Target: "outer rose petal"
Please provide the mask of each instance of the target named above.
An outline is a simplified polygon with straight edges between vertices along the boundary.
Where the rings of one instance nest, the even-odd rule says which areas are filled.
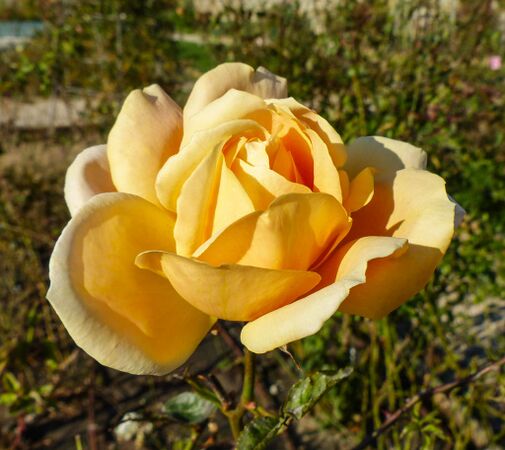
[[[244,91],[254,94],[263,98],[281,98],[287,96],[287,84],[286,79],[269,72],[266,68],[260,67],[255,71],[251,66],[243,63],[224,63],[202,75],[196,82],[184,108],[184,119],[185,121],[199,112],[208,104],[225,94],[228,90],[233,89]]]
[[[166,279],[136,267],[134,261],[137,254],[148,248],[173,249],[174,243],[171,234],[174,217],[139,197],[122,193],[98,194],[87,203],[67,225],[57,243],[50,262],[50,274],[51,284],[47,297],[76,343],[102,364],[121,370],[137,374],[164,374],[176,368],[186,361],[212,325],[213,319],[194,308],[180,297]]]
[[[320,276],[314,272],[304,271],[274,270],[233,264],[216,267],[194,259],[186,258],[170,252],[144,252],[137,257],[136,264],[160,274],[160,269],[170,281],[180,295],[195,307],[208,314],[224,320],[245,321],[252,320],[275,309],[286,305],[310,290],[319,282]]]
[[[155,182],[158,172],[169,156],[175,154],[179,149],[182,133],[182,116],[181,111],[177,104],[157,85],[152,85],[142,91],[138,90],[131,92],[125,101],[108,138],[107,149],[113,181],[118,191],[135,194],[144,198],[155,204],[159,205],[155,189]]]
[[[112,182],[105,145],[97,145],[86,149],[79,153],[67,170],[66,174],[64,191],[65,195],[65,200],[72,216],[91,198],[99,193],[112,192],[116,190]]]
[[[317,193],[307,194],[288,194],[276,199],[266,211],[253,213],[232,224],[221,233],[204,244],[195,254],[199,259],[214,265],[237,263],[243,265],[275,269],[306,270],[330,247],[346,235],[350,226],[348,215],[340,203],[331,194]]]
[[[377,182],[391,181],[397,171],[403,169],[426,169],[427,155],[423,150],[408,143],[384,137],[374,136],[356,138],[348,147],[348,157],[345,167],[351,178],[355,176],[360,172],[367,167],[372,167],[376,170],[374,174]]]
[[[356,287],[339,309],[343,312],[360,315],[374,319],[379,319],[398,307],[426,285],[448,247],[454,232],[455,204],[447,198],[444,179],[423,170],[405,169],[397,172],[393,182],[377,184],[372,202],[353,214],[354,223],[347,239],[353,239],[364,236],[378,234],[408,239],[409,249],[402,257],[392,260],[372,262],[368,271],[366,284]]]
[[[366,237],[340,249],[335,253],[332,259],[340,266],[335,282],[311,294],[306,297],[263,316],[245,325],[241,334],[241,341],[248,349],[256,353],[263,353],[278,347],[318,332],[325,322],[335,313],[339,306],[347,297],[351,288],[365,282],[368,262],[380,258],[394,257],[405,250],[406,240],[386,237]]]

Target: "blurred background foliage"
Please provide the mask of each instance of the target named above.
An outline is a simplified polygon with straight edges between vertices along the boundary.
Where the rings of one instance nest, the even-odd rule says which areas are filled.
[[[194,423],[163,414],[162,402],[189,387],[183,378],[205,372],[231,392],[238,389],[237,355],[224,344],[237,337],[240,326],[228,323],[218,336],[210,336],[182,373],[161,378],[128,376],[99,366],[74,345],[46,301],[48,259],[57,236],[69,217],[61,195],[65,170],[72,158],[87,145],[103,142],[121,104],[129,90],[158,82],[182,106],[195,79],[204,71],[223,61],[242,61],[255,66],[261,65],[289,79],[289,93],[327,117],[347,142],[360,135],[377,134],[408,141],[428,151],[430,169],[446,179],[448,190],[468,213],[437,273],[425,290],[387,318],[377,322],[337,314],[319,334],[289,346],[294,359],[278,350],[261,359],[257,386],[258,402],[275,409],[301,371],[333,369],[352,364],[356,371],[330,392],[309,416],[291,428],[272,448],[350,449],[412,396],[428,387],[464,377],[489,360],[496,360],[505,353],[505,66],[505,1],[484,0],[341,0],[293,1],[85,0],[1,0],[0,23],[30,21],[43,25],[29,40],[0,48],[0,397],[0,448],[231,448],[226,426],[214,410]],[[380,437],[373,448],[418,449],[505,449],[505,374],[494,372],[464,388],[423,401]],[[63,102],[74,113],[71,120],[41,126],[47,111],[39,106],[48,100]],[[18,118],[28,110],[35,118],[33,123]],[[117,427],[126,413],[135,418]]]

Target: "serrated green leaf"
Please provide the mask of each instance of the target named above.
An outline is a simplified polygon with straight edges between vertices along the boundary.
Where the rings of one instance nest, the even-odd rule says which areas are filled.
[[[271,417],[260,417],[250,422],[241,432],[237,442],[237,450],[261,450],[265,449],[267,444],[276,436],[282,427],[283,423],[279,418]]]
[[[176,420],[192,424],[200,423],[206,419],[216,410],[216,406],[211,402],[198,394],[193,392],[183,392],[170,399],[164,404],[163,409],[164,413]]]
[[[307,376],[293,385],[289,391],[288,395],[282,410],[283,414],[293,417],[299,420],[309,411],[310,411],[324,394],[327,391],[334,386],[340,381],[350,375],[353,369],[348,367],[335,372],[317,372]]]

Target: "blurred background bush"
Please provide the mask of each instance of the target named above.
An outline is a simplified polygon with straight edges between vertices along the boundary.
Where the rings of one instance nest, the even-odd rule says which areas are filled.
[[[505,2],[501,0],[323,0],[305,1],[269,0],[232,1],[202,0],[1,0],[0,11],[0,448],[175,448],[230,448],[226,426],[215,413],[194,425],[162,415],[160,405],[174,394],[189,389],[181,376],[135,377],[103,368],[77,349],[46,301],[48,259],[57,236],[69,217],[61,194],[66,167],[80,150],[103,141],[128,91],[157,82],[182,106],[196,77],[223,61],[242,61],[255,66],[261,65],[289,79],[289,94],[325,115],[347,142],[360,135],[379,134],[414,143],[429,152],[429,169],[446,178],[448,190],[468,213],[434,279],[420,295],[378,323],[337,314],[320,333],[295,344],[289,349],[304,371],[355,365],[355,373],[325,397],[314,411],[271,448],[351,449],[410,397],[428,387],[468,375],[486,361],[499,359],[505,352],[505,66]],[[505,374],[496,372],[448,395],[440,394],[420,403],[378,439],[373,448],[418,449],[505,449]],[[237,389],[236,355],[219,336],[210,336],[186,367],[186,376],[210,372],[229,390]],[[261,360],[257,390],[260,402],[275,408],[300,371],[290,357],[277,350]],[[126,413],[135,414],[127,429],[117,427]],[[236,338],[239,327],[229,322],[227,340]]]

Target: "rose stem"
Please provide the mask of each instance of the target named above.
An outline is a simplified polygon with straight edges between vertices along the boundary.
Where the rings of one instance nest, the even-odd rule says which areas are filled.
[[[234,439],[237,440],[242,428],[242,419],[247,409],[248,404],[254,399],[254,383],[255,373],[254,354],[247,349],[244,349],[244,355],[243,359],[244,365],[244,373],[241,397],[239,402],[236,408],[225,413],[228,419]]]

